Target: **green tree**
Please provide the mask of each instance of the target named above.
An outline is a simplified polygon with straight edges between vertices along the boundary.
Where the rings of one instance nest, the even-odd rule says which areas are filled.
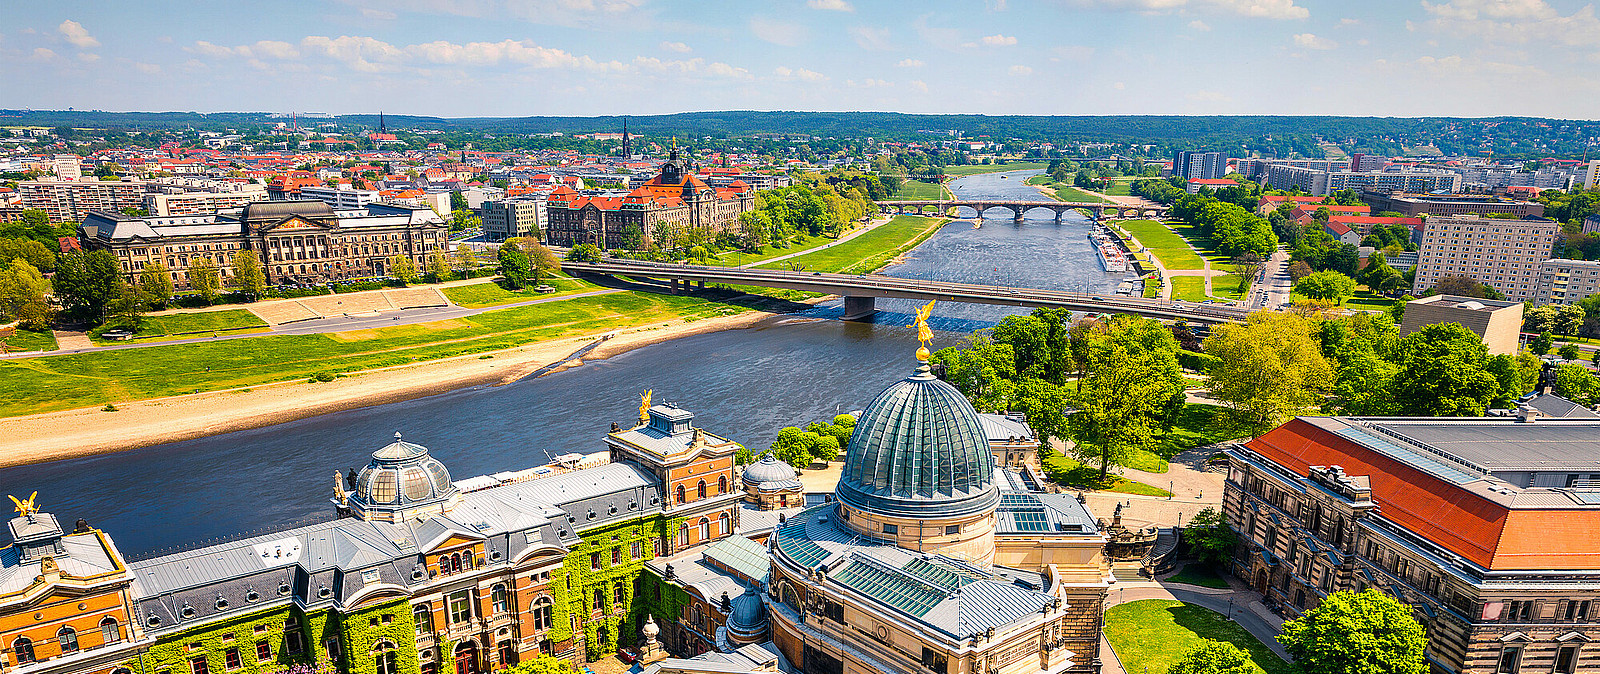
[[[148,299],[137,286],[122,285],[118,294],[108,305],[105,327],[122,330],[132,333],[137,333],[144,323],[144,312]]]
[[[1183,530],[1182,536],[1201,562],[1219,567],[1225,566],[1233,554],[1238,541],[1237,536],[1227,524],[1217,509],[1208,507],[1200,510]]]
[[[808,466],[811,458],[810,445],[806,433],[797,427],[786,427],[781,429],[777,437],[770,447],[773,454],[779,459],[798,469]]]
[[[504,670],[505,674],[574,674],[570,661],[541,653],[536,658],[526,659]]]
[[[595,263],[601,262],[602,254],[599,248],[592,244],[581,244],[572,248],[565,259],[576,262]]]
[[[1400,343],[1399,368],[1391,383],[1396,405],[1395,413],[1408,416],[1482,416],[1490,403],[1501,393],[1497,378],[1487,370],[1487,348],[1476,334],[1457,323],[1429,325],[1405,337]]]
[[[496,252],[496,256],[499,266],[499,272],[509,289],[514,290],[521,289],[527,286],[532,273],[531,262],[526,252],[514,241],[508,240],[502,244]]]
[[[1538,335],[1530,342],[1529,347],[1533,353],[1540,356],[1549,354],[1554,344],[1554,337],[1552,333],[1548,331],[1544,331]]]
[[[1557,394],[1584,405],[1593,405],[1600,401],[1600,379],[1583,366],[1569,363],[1556,366],[1555,373],[1554,389]]]
[[[0,266],[8,266],[12,260],[23,259],[35,268],[43,272],[49,272],[54,270],[57,258],[56,254],[48,247],[41,242],[25,238],[0,238]]]
[[[192,260],[187,274],[190,287],[198,293],[207,304],[214,303],[220,288],[220,273],[216,264],[208,257],[199,257]]]
[[[436,282],[448,280],[450,272],[450,267],[445,255],[442,251],[435,250],[428,255],[426,273]]]
[[[830,434],[828,435],[820,435],[813,445],[810,448],[810,452],[813,457],[826,462],[837,460],[841,450],[841,444],[836,436]]]
[[[39,270],[23,259],[15,259],[0,270],[0,320],[16,320],[22,327],[32,330],[41,330],[47,328],[53,316],[53,310],[48,300],[49,285]]]
[[[1289,417],[1316,406],[1334,382],[1334,371],[1312,336],[1312,324],[1296,314],[1260,311],[1250,315],[1244,325],[1219,325],[1204,342],[1206,354],[1218,359],[1211,370],[1208,384],[1214,396],[1229,406],[1250,429],[1252,436],[1258,436]]]
[[[1296,619],[1285,623],[1277,639],[1295,659],[1296,669],[1306,674],[1426,674],[1428,668],[1423,653],[1426,643],[1425,632],[1412,616],[1412,608],[1374,589],[1357,593],[1344,591],[1331,594],[1315,608]]]
[[[170,303],[174,292],[174,285],[171,274],[159,259],[153,259],[146,263],[140,275],[139,286],[144,295],[154,306],[163,307]]]
[[[120,294],[123,281],[117,260],[107,251],[80,252],[67,253],[60,260],[52,282],[55,296],[72,313],[97,322],[104,318],[107,305]]]
[[[419,274],[417,264],[409,255],[401,254],[395,254],[389,258],[389,275],[399,280],[402,285],[408,285],[416,280]]]
[[[1575,344],[1569,343],[1564,345],[1557,350],[1558,355],[1564,360],[1575,361],[1580,358],[1580,347]]]
[[[620,235],[619,244],[623,249],[636,251],[645,249],[645,242],[642,228],[637,224],[629,224]]]
[[[1201,645],[1185,654],[1167,670],[1168,674],[1256,674],[1259,670],[1246,652],[1228,642],[1204,639]]]
[[[1353,294],[1356,286],[1355,280],[1339,272],[1327,270],[1313,273],[1301,279],[1294,284],[1294,292],[1309,298],[1337,303],[1341,303]]]
[[[962,392],[979,412],[1003,412],[1011,403],[1016,385],[1016,369],[1011,345],[994,342],[988,329],[973,333],[970,346],[966,348],[950,347],[932,353],[931,362],[943,368],[942,378]]]
[[[1186,385],[1176,358],[1178,346],[1170,331],[1157,321],[1117,314],[1107,321],[1107,333],[1088,345],[1086,373],[1070,402],[1074,410],[1067,420],[1067,429],[1075,443],[1074,452],[1083,462],[1098,461],[1102,483],[1106,480],[1111,464],[1121,465],[1132,451],[1156,446],[1167,402]]]
[[[232,257],[232,264],[234,271],[232,283],[248,300],[252,301],[262,296],[266,289],[266,282],[263,267],[258,256],[254,251],[242,250],[235,253]]]
[[[522,244],[528,256],[534,285],[541,284],[547,279],[554,277],[560,270],[560,259],[553,251],[535,241],[524,239]]]
[[[476,268],[478,261],[476,255],[469,244],[462,242],[457,247],[453,255],[452,264],[457,270],[467,271]]]

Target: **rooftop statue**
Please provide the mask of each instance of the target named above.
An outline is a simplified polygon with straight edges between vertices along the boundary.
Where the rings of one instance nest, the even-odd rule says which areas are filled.
[[[640,424],[647,424],[649,421],[649,410],[651,406],[652,390],[646,390],[641,395],[641,401],[639,411],[639,418]]]
[[[932,300],[916,311],[916,317],[914,323],[906,327],[917,327],[917,336],[921,344],[916,354],[919,361],[929,361],[930,353],[927,347],[933,336],[931,330],[926,323],[936,300]]]
[[[7,495],[15,505],[16,511],[23,517],[29,516],[39,511],[35,503],[38,491],[34,491],[27,500],[20,500],[14,496]]]

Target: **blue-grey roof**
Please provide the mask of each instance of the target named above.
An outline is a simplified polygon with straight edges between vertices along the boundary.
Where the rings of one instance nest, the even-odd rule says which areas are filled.
[[[933,377],[924,362],[915,374],[886,388],[865,410],[855,426],[848,446],[836,495],[853,507],[905,517],[929,516],[938,517],[971,514],[994,506],[999,492],[993,481],[994,461],[979,415],[957,389]]]
[[[1098,533],[1097,522],[1076,499],[1070,495],[1007,491],[1002,493],[1000,505],[996,511],[996,535],[1034,535],[1071,533],[1092,535]]]
[[[753,463],[742,472],[742,479],[745,483],[758,485],[770,482],[792,482],[796,480],[797,473],[793,467],[775,457],[771,451],[763,454],[760,460]]]

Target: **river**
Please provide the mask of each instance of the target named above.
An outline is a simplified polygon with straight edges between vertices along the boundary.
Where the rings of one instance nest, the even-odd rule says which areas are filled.
[[[913,301],[881,300],[872,322],[840,322],[840,301],[766,321],[753,328],[693,336],[654,345],[543,377],[499,387],[475,387],[419,399],[317,416],[272,426],[110,454],[0,470],[0,493],[23,495],[38,490],[40,503],[68,526],[79,517],[108,532],[127,555],[247,532],[263,531],[330,517],[332,473],[360,466],[396,432],[431,449],[457,479],[544,464],[551,455],[605,450],[602,438],[612,422],[626,422],[637,414],[639,392],[651,388],[656,402],[671,402],[697,414],[696,424],[754,448],[766,447],[783,426],[802,425],[865,406],[884,386],[910,373],[916,340],[908,324]],[[979,229],[970,220],[952,222],[883,274],[911,278],[1109,292],[1123,276],[1104,273],[1087,241],[1088,221],[1076,213],[1055,224],[1054,214],[1040,209],[1016,226],[1009,210],[994,209]],[[946,303],[936,307],[931,324],[936,331],[934,348],[958,344],[973,330],[990,326],[1017,308]],[[1039,170],[963,177],[950,185],[957,197],[1040,199],[1038,191],[1021,183]]]

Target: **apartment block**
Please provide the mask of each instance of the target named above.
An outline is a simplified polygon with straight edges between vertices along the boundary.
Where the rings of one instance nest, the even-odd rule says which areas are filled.
[[[300,199],[312,199],[325,202],[335,209],[357,209],[366,207],[381,200],[379,192],[375,190],[362,190],[343,187],[338,188],[318,186],[303,186],[299,189]]]
[[[494,201],[485,201],[482,205],[482,220],[485,239],[490,242],[502,242],[509,238],[530,236],[542,240],[544,225],[544,207],[541,200],[529,198]]]
[[[1576,303],[1600,291],[1600,261],[1549,259],[1540,264],[1536,293],[1529,303],[1537,306],[1548,304],[1566,305]]]
[[[267,201],[267,193],[263,190],[243,192],[196,192],[153,194],[144,195],[144,208],[150,216],[177,216],[210,214],[220,210],[238,208],[255,201]]]
[[[1172,175],[1182,177],[1188,180],[1203,180],[1220,179],[1227,175],[1228,158],[1225,153],[1217,152],[1200,152],[1178,151],[1174,155]]]
[[[58,181],[22,181],[18,183],[21,208],[44,210],[52,223],[81,222],[92,210],[118,212],[125,208],[143,208],[144,198],[147,188],[144,183],[135,181]]]
[[[1540,264],[1549,259],[1559,232],[1559,223],[1542,219],[1514,220],[1461,216],[1429,218],[1424,229],[1413,292],[1418,294],[1432,287],[1439,279],[1449,276],[1467,276],[1488,284],[1513,301],[1530,301],[1536,294]]]
[[[1544,204],[1531,201],[1508,199],[1491,195],[1461,194],[1433,194],[1406,192],[1391,192],[1363,191],[1362,200],[1369,204],[1375,212],[1392,211],[1408,217],[1424,214],[1439,216],[1476,214],[1485,215],[1493,213],[1511,215],[1519,218],[1540,217],[1544,212]]]

